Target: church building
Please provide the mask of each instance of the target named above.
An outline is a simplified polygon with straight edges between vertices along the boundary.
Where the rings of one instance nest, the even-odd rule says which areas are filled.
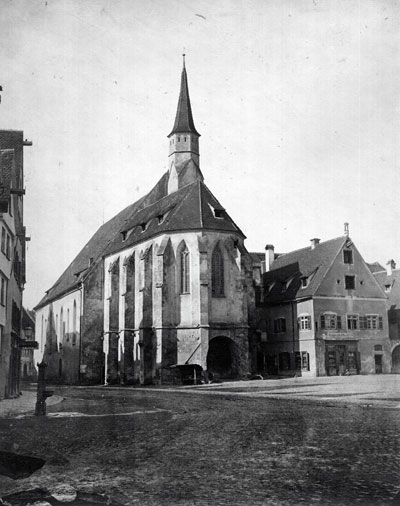
[[[245,236],[206,185],[200,167],[199,134],[195,127],[190,101],[186,68],[184,62],[175,122],[168,138],[169,157],[168,170],[149,193],[101,226],[36,307],[36,338],[40,343],[36,358],[48,364],[47,374],[49,381],[71,384],[119,383],[162,384],[176,381],[182,371],[194,377],[202,373],[225,377],[240,377],[249,372],[249,340],[248,313],[253,291],[251,258],[244,245]]]

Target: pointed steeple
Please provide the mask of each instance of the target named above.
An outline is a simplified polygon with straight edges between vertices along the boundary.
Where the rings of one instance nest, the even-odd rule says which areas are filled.
[[[187,75],[186,71],[185,62],[185,54],[183,54],[183,67],[181,77],[181,83],[180,92],[177,109],[174,126],[171,132],[168,136],[169,137],[176,133],[192,133],[198,136],[200,136],[195,127],[192,114],[190,99],[189,95]]]
[[[183,66],[181,78],[181,84],[177,110],[175,121],[172,131],[168,136],[169,140],[169,170],[168,193],[175,191],[179,188],[198,180],[203,180],[199,165],[199,139],[200,135],[196,130],[193,119],[190,101],[185,63],[185,55],[183,55]]]

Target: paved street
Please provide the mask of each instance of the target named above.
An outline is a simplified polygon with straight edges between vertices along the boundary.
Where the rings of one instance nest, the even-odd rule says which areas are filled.
[[[47,462],[29,477],[17,480],[0,475],[0,497],[9,497],[12,492],[36,489],[51,491],[62,483],[81,493],[105,494],[116,504],[172,505],[296,505],[300,504],[343,505],[400,505],[400,420],[398,376],[367,377],[327,378],[240,382],[173,389],[93,388],[59,388],[56,393],[62,401],[48,406],[49,417],[39,418],[16,411],[0,418],[0,450],[39,457]]]

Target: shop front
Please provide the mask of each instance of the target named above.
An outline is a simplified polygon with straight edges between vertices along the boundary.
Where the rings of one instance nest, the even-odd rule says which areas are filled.
[[[360,373],[360,358],[358,346],[358,341],[325,341],[325,348],[326,372],[328,376],[356,375]]]

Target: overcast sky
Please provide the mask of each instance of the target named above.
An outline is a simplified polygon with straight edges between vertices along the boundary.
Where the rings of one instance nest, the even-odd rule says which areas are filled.
[[[279,253],[307,246],[311,237],[325,240],[343,235],[343,222],[350,222],[350,235],[366,261],[386,262],[391,257],[400,263],[399,76],[400,1],[394,0],[84,0],[0,0],[0,83],[3,87],[0,109],[0,129],[21,129],[34,146],[25,148],[25,223],[32,242],[28,243],[25,305],[33,308],[102,223],[149,191],[167,169],[168,136],[174,121],[178,97],[183,50],[185,54],[194,119],[200,138],[201,168],[208,186],[247,237],[246,244],[249,251],[263,251],[266,243],[273,243]]]

